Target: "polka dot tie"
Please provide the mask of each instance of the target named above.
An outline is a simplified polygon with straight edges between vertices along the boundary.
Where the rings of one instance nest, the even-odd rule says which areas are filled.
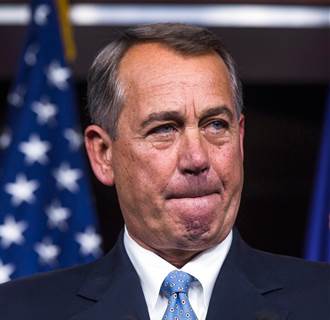
[[[190,286],[192,282],[196,280],[194,277],[187,273],[180,271],[175,270],[169,273],[162,284],[161,291],[168,299],[168,305],[162,320],[197,320],[197,316],[193,310],[188,299],[188,291]]]

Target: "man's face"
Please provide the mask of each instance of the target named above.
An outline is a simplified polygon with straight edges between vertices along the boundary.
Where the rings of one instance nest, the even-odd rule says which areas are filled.
[[[141,44],[130,49],[123,58],[119,70],[120,81],[126,91],[124,107],[118,121],[117,138],[111,145],[111,165],[120,204],[126,225],[131,236],[144,247],[159,253],[182,250],[196,252],[206,249],[222,241],[232,228],[238,210],[243,181],[243,148],[244,118],[236,114],[227,68],[219,56],[215,54],[207,54],[199,56],[183,56],[159,44]]]

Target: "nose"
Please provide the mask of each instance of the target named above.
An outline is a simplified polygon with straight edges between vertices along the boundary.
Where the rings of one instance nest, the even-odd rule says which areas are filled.
[[[179,147],[180,149],[178,153],[178,165],[179,169],[182,174],[196,176],[207,173],[210,166],[208,152],[206,142],[202,140],[203,138],[201,137],[198,129],[186,129],[186,131],[181,137],[182,139]]]

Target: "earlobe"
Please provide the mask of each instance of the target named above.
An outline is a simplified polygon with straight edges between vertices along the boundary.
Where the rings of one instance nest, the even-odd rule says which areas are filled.
[[[114,184],[114,177],[112,165],[112,141],[110,137],[106,131],[100,127],[96,125],[91,125],[86,128],[85,133],[85,144],[87,152],[92,169],[98,180],[104,184],[109,186]]]

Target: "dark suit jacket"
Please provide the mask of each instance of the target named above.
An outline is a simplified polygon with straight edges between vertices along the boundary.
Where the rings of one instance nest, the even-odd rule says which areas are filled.
[[[235,230],[232,245],[215,285],[206,320],[282,320],[286,319],[295,320],[330,320],[330,265],[310,263],[297,259],[275,255],[255,250],[246,245]],[[121,237],[111,252],[101,259],[94,263],[56,272],[49,273],[7,283],[0,287],[0,320],[118,320],[149,319],[146,305],[138,277],[127,255]]]

